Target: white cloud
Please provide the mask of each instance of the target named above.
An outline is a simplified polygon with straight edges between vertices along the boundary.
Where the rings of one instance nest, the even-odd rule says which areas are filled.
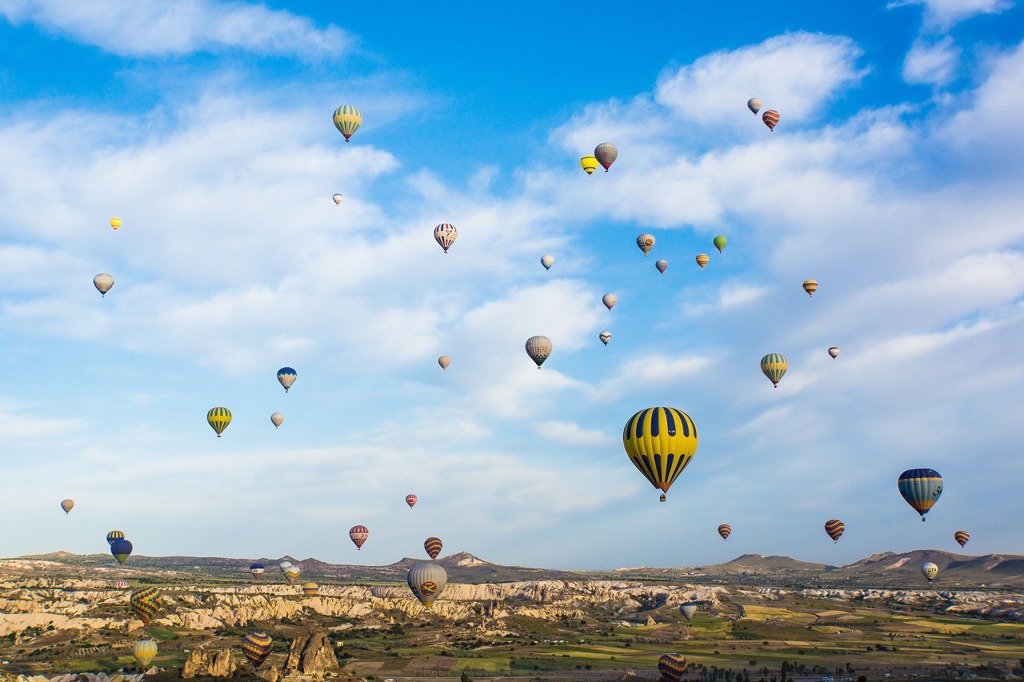
[[[906,82],[913,84],[928,84],[938,86],[943,86],[948,84],[956,78],[961,55],[961,51],[951,37],[947,36],[937,42],[931,43],[918,39],[914,44],[904,60],[903,77]]]
[[[570,422],[549,420],[538,422],[534,427],[540,436],[571,445],[596,447],[601,446],[612,450],[617,445],[615,437],[601,431],[586,429],[582,428],[578,423]]]
[[[264,55],[292,55],[308,59],[341,55],[351,49],[352,38],[336,26],[319,29],[309,19],[281,10],[272,10],[266,6],[210,0],[181,0],[169,3],[156,0],[136,0],[129,2],[102,0],[81,0],[69,3],[58,0],[0,0],[0,15],[15,25],[29,23],[121,56],[141,57],[190,54],[195,52],[237,49]]]
[[[917,5],[924,6],[925,26],[944,30],[961,21],[982,14],[997,14],[1012,7],[1012,2],[1008,0],[897,0],[889,3],[888,8],[894,8]]]

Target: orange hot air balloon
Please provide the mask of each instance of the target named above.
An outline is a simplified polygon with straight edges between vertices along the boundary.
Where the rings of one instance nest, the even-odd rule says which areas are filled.
[[[424,548],[428,555],[432,559],[436,559],[440,552],[443,546],[442,541],[436,537],[428,537],[424,543]]]
[[[727,524],[721,524],[718,528],[718,532],[723,539],[723,540],[727,540],[730,535],[732,531],[731,526]]]
[[[774,110],[767,110],[762,115],[762,119],[765,125],[772,131],[773,131],[780,119],[779,111]]]
[[[695,260],[702,270],[708,263],[710,259],[708,255],[703,253],[697,255]]]

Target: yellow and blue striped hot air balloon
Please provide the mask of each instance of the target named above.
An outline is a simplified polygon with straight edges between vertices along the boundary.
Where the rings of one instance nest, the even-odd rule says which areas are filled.
[[[626,452],[632,462],[653,485],[665,493],[694,456],[698,443],[698,436],[695,424],[686,413],[672,407],[651,407],[637,412],[626,423],[623,433],[623,444]]]
[[[925,516],[942,494],[943,482],[939,473],[934,470],[926,468],[907,469],[899,476],[898,483],[899,491],[908,504],[920,514],[922,522],[926,520]]]
[[[771,353],[764,356],[761,360],[760,364],[761,370],[776,388],[779,382],[787,370],[788,366],[787,360],[782,354],[776,353]]]
[[[307,582],[301,587],[303,595],[309,597],[318,596],[319,588],[318,584],[311,582]]]
[[[273,640],[268,634],[261,632],[254,632],[246,636],[243,640],[241,647],[244,655],[256,669],[264,662],[271,652],[273,647]]]
[[[346,142],[349,142],[350,138],[360,126],[362,121],[362,117],[359,109],[351,105],[344,105],[335,110],[333,120],[336,127],[345,137]]]
[[[225,407],[216,407],[209,410],[207,416],[208,422],[219,438],[227,426],[231,423],[232,415],[229,409]]]
[[[158,647],[156,641],[149,639],[137,640],[133,647],[133,656],[141,668],[146,668],[151,663],[158,653]]]
[[[682,654],[674,653],[666,653],[659,657],[658,662],[658,669],[664,679],[670,682],[679,682],[685,673],[687,666],[686,658]]]
[[[126,537],[124,532],[119,530],[112,530],[107,534],[106,538],[109,545],[113,545],[114,541],[118,539],[123,539]]]

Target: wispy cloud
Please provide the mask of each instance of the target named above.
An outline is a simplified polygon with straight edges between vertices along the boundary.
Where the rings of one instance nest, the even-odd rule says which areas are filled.
[[[903,69],[903,79],[909,83],[916,84],[927,84],[942,86],[949,84],[956,76],[961,54],[961,50],[955,44],[951,36],[947,36],[936,42],[932,43],[920,39],[915,42],[905,59]]]
[[[997,14],[1009,9],[1012,5],[1011,0],[897,0],[889,3],[888,7],[892,8],[919,5],[924,7],[925,23],[928,27],[944,30],[961,21],[982,14]]]

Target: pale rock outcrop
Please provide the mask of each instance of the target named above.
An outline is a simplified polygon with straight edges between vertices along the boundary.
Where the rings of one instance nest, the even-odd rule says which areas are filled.
[[[230,648],[223,649],[213,654],[209,653],[202,647],[197,647],[191,651],[184,663],[180,674],[182,678],[190,679],[199,676],[222,677],[230,677],[235,671],[235,661]]]
[[[285,675],[295,672],[321,677],[330,672],[337,672],[339,668],[332,644],[324,631],[318,628],[312,628],[293,640],[284,667]]]

